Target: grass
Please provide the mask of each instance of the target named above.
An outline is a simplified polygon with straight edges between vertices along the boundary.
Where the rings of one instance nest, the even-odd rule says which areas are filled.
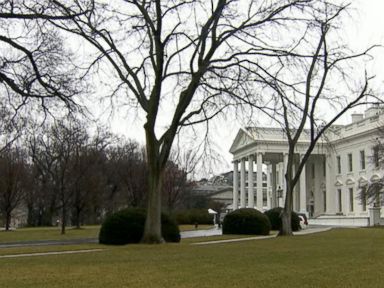
[[[22,228],[10,231],[0,231],[0,243],[15,242],[19,242],[39,240],[64,240],[86,238],[97,238],[100,230],[100,226],[94,225],[96,226],[84,226],[80,229],[76,229],[69,227],[66,230],[66,234],[61,236],[59,227],[46,227]],[[188,231],[195,230],[195,225],[180,225],[179,227],[180,231]],[[211,225],[199,225],[198,228],[200,230],[210,229],[214,227]]]
[[[384,229],[337,229],[330,231],[311,235],[291,237],[281,237],[264,240],[249,241],[203,246],[193,246],[188,243],[156,245],[133,245],[121,246],[85,245],[81,247],[104,248],[102,252],[84,254],[58,255],[8,259],[0,259],[0,287],[96,287],[213,287],[368,287],[381,287],[384,280],[382,273],[384,266]]]
[[[0,231],[0,243],[15,242],[31,241],[38,240],[66,240],[70,239],[91,238],[97,238],[101,226],[84,226],[80,229],[68,228],[67,227],[65,235],[61,235],[59,227],[26,228],[22,228],[10,231],[4,232],[6,231]]]

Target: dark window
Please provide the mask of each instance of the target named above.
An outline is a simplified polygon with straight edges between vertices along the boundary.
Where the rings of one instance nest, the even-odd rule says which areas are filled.
[[[354,201],[353,197],[354,199],[353,194],[353,188],[349,188],[349,194],[350,208],[350,212],[353,212],[354,210],[354,203],[353,199]]]
[[[323,190],[323,202],[324,200],[323,207],[325,213],[326,211],[326,192],[327,191]]]
[[[336,157],[337,161],[337,168],[338,174],[341,174],[341,157],[339,156]]]
[[[361,188],[362,190],[361,189],[362,210],[365,211],[366,211],[367,198],[366,191],[367,187],[365,186]]]
[[[338,209],[341,214],[342,211],[342,191],[341,189],[337,189],[338,197]]]
[[[326,159],[324,156],[323,163],[323,176],[326,177]]]
[[[313,163],[311,167],[312,175],[312,179],[316,178],[315,177],[315,164]]]
[[[377,146],[376,145],[373,149],[373,159],[375,168],[378,168],[379,166],[379,147]]]
[[[365,170],[365,152],[366,151],[362,150],[360,152],[360,166],[361,170]]]
[[[348,171],[351,172],[353,171],[353,162],[352,153],[349,153],[348,156]]]

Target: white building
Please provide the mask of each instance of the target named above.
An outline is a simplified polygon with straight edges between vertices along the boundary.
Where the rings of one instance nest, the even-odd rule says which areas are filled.
[[[293,200],[294,211],[305,213],[312,219],[312,223],[338,225],[348,225],[365,226],[369,225],[370,207],[367,203],[362,203],[358,197],[360,186],[370,181],[374,181],[382,177],[384,172],[379,167],[373,148],[378,135],[378,126],[384,124],[384,111],[372,106],[363,114],[352,114],[352,124],[334,126],[327,132],[327,140],[320,140],[307,162],[294,191]],[[252,207],[263,210],[282,205],[284,200],[286,187],[284,183],[284,168],[287,162],[288,148],[285,136],[282,130],[277,128],[252,127],[240,129],[230,149],[233,156],[234,171],[233,182],[233,208]],[[247,183],[254,183],[254,173],[246,173],[253,170],[267,172],[267,187],[263,189],[262,185],[247,185]],[[297,161],[305,153],[309,140],[304,134],[296,147]],[[261,179],[257,179],[255,183],[262,183]],[[262,173],[257,173],[257,177],[261,177]]]

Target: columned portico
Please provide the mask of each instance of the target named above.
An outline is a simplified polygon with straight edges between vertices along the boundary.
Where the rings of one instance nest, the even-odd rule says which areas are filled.
[[[294,210],[308,215],[317,223],[329,223],[336,226],[345,223],[356,225],[369,220],[370,203],[360,203],[358,197],[361,186],[361,182],[370,183],[384,177],[384,169],[369,161],[369,157],[375,157],[372,147],[373,140],[377,139],[377,124],[384,122],[384,105],[367,108],[365,114],[357,114],[352,116],[352,122],[346,125],[335,125],[327,133],[326,138],[318,140],[301,170],[298,182],[293,193]],[[235,173],[234,178],[234,209],[247,206],[262,210],[284,205],[287,192],[287,184],[284,176],[286,173],[288,161],[288,145],[285,131],[281,128],[265,127],[247,127],[240,129],[230,149],[235,161],[241,162],[241,176],[236,176],[238,166],[234,164]],[[297,170],[312,142],[310,131],[306,130],[300,135],[295,147],[295,156],[291,163],[293,171]],[[240,186],[240,206],[236,194]],[[262,169],[267,172],[267,177],[263,178]],[[245,193],[245,189],[248,189],[248,202]],[[249,175],[245,175],[247,166]],[[250,161],[246,167],[245,161]],[[248,186],[245,182],[248,178]]]

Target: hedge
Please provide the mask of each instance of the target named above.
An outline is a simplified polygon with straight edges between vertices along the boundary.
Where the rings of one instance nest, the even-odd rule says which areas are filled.
[[[143,235],[146,216],[146,212],[144,209],[136,208],[128,208],[123,210],[122,210],[115,213],[106,218],[101,227],[99,235],[99,243],[103,244],[118,245],[122,245],[130,243],[139,243]],[[175,221],[171,219],[167,214],[161,214],[162,230],[162,236],[166,242],[180,242],[180,233],[177,225]]]
[[[265,235],[269,235],[271,227],[268,217],[261,212],[255,209],[249,208],[241,208],[230,213],[226,215],[223,221],[223,234],[242,234]]]

